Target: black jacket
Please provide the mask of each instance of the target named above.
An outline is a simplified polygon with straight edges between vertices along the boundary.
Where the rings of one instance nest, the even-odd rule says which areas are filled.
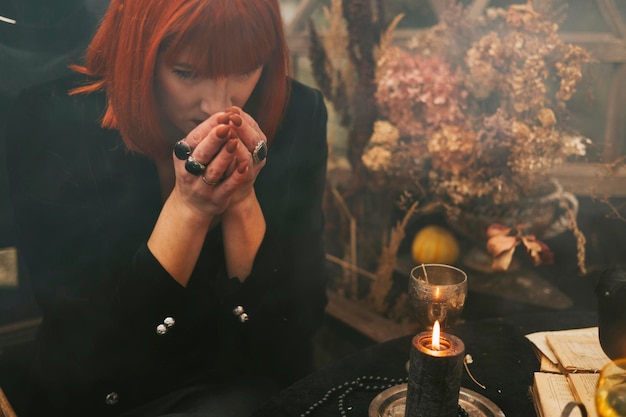
[[[294,81],[284,121],[270,145],[267,161],[254,186],[268,226],[250,276],[243,284],[226,276],[220,226],[211,231],[186,289],[174,281],[147,249],[147,241],[162,206],[158,175],[153,162],[126,150],[117,131],[99,127],[106,103],[102,94],[68,96],[67,91],[75,85],[77,76],[26,90],[18,99],[7,124],[7,148],[10,195],[15,208],[19,255],[24,257],[43,316],[32,374],[36,398],[33,403],[50,415],[112,415],[197,380],[221,381],[232,376],[242,378],[248,373],[270,375],[285,385],[311,370],[310,337],[324,315],[326,275],[323,242],[322,197],[325,185],[327,153],[326,132],[327,113],[321,93]],[[232,310],[242,305],[250,320],[242,324]]]

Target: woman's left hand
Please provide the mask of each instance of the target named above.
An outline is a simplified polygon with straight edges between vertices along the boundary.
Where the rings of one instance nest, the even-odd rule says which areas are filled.
[[[232,113],[230,117],[230,126],[236,133],[243,146],[238,146],[235,155],[235,160],[227,170],[225,177],[230,176],[238,166],[240,171],[244,161],[247,163],[246,179],[243,183],[239,184],[232,196],[231,202],[229,206],[235,205],[247,197],[253,194],[253,187],[256,179],[261,170],[266,164],[267,146],[267,139],[255,120],[248,114],[238,107],[233,106],[224,111]]]

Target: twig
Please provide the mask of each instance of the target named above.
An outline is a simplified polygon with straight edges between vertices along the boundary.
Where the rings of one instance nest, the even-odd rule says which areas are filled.
[[[578,266],[580,271],[583,275],[587,275],[587,269],[585,264],[586,252],[585,246],[586,242],[586,238],[578,226],[575,213],[569,205],[564,199],[561,199],[560,204],[566,210],[571,221],[569,226],[572,232],[576,239],[577,251],[577,256]]]
[[[474,377],[470,371],[468,365],[469,364],[473,363],[473,359],[471,355],[470,354],[466,354],[463,361],[464,366],[467,373],[471,380],[483,389],[486,389],[486,386],[478,382]]]
[[[605,196],[599,201],[607,205],[611,211],[611,213],[607,214],[606,217],[609,218],[620,220],[624,222],[626,222],[626,217],[624,217],[620,211],[620,207],[615,206],[610,200],[609,196]]]
[[[401,243],[405,235],[405,230],[409,220],[415,213],[418,206],[419,202],[415,201],[407,211],[401,221],[397,222],[396,226],[392,229],[388,243],[383,243],[382,250],[379,259],[377,271],[377,278],[371,285],[369,297],[375,309],[379,312],[383,312],[387,309],[386,298],[392,286],[392,274],[397,262],[397,253]]]
[[[326,255],[326,259],[339,265],[347,269],[358,273],[364,276],[373,280],[377,280],[377,275],[368,271],[364,270],[353,264],[345,261],[332,255],[327,253]]]
[[[357,265],[357,223],[355,218],[351,213],[345,201],[339,192],[334,186],[331,190],[337,201],[340,207],[348,218],[350,226],[350,259],[353,265]],[[358,295],[358,281],[355,269],[350,268],[351,273],[350,278],[350,285],[352,298],[356,299]]]

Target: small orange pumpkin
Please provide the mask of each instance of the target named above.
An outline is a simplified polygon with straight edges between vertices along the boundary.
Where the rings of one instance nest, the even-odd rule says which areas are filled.
[[[447,229],[440,226],[430,225],[421,229],[415,236],[412,245],[412,252],[413,260],[419,264],[426,263],[453,264],[458,260],[460,251],[459,244],[455,236]]]

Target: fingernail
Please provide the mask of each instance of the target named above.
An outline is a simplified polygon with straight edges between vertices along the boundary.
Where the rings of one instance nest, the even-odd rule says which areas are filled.
[[[229,123],[230,119],[230,115],[229,113],[225,113],[225,114],[218,116],[217,121],[219,124],[223,124],[226,125]]]
[[[226,148],[227,152],[232,153],[236,150],[238,143],[238,141],[236,140],[232,140],[232,139],[227,143]]]
[[[247,170],[248,166],[247,162],[246,161],[242,161],[237,167],[237,171],[241,174],[242,174]]]
[[[232,129],[231,128],[230,135],[230,139],[234,139],[238,138],[237,132]]]
[[[223,139],[227,137],[231,134],[231,128],[227,125],[223,125],[216,128],[216,135],[221,139]]]
[[[230,118],[230,120],[235,126],[239,127],[242,125],[243,121],[242,117],[240,115],[236,114],[232,114]]]

